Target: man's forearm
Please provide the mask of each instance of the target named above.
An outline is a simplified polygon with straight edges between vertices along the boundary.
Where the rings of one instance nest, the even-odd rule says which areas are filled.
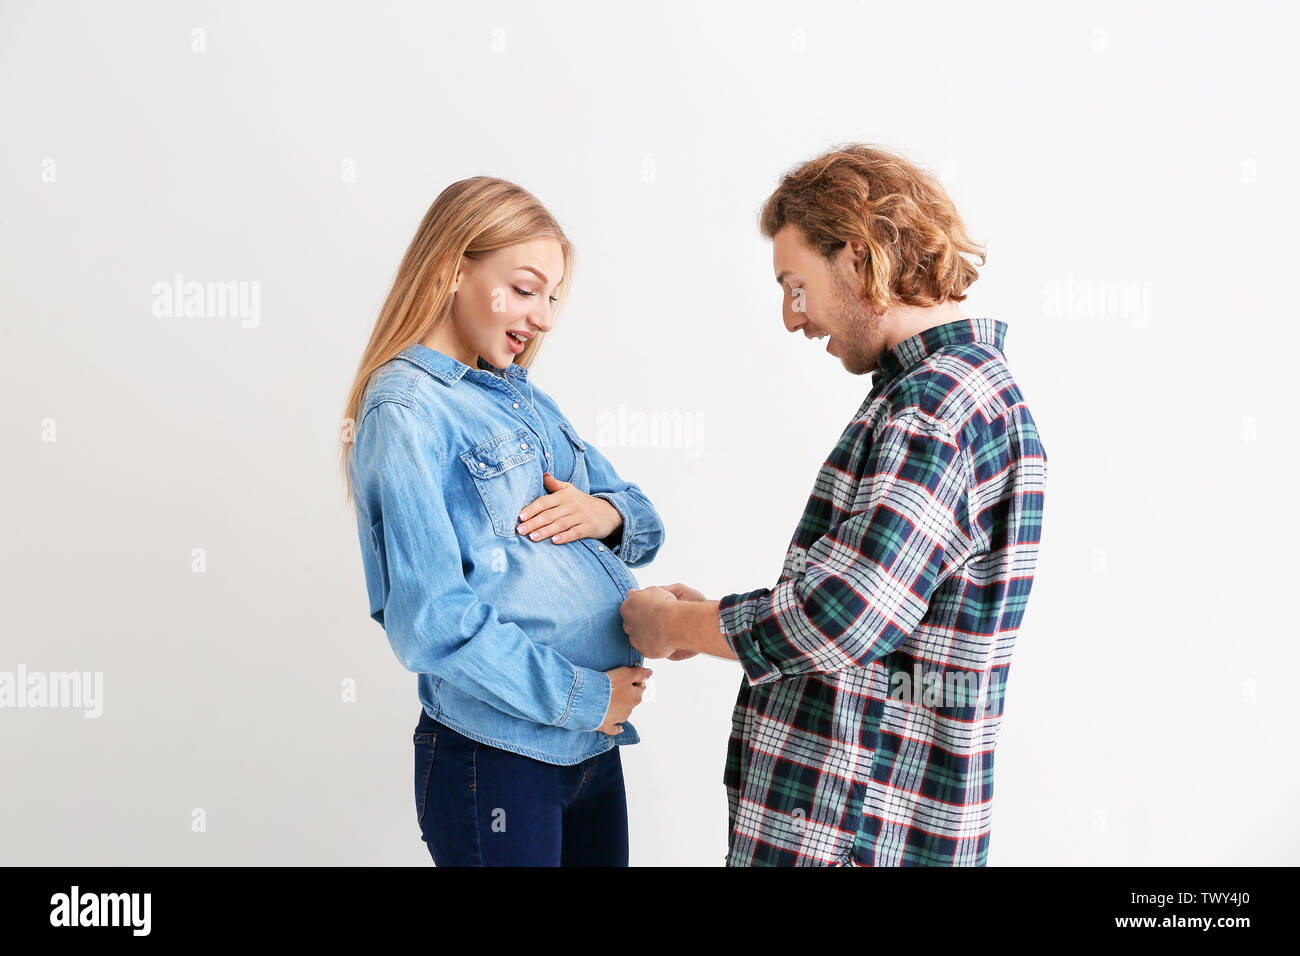
[[[717,657],[732,660],[738,660],[720,630],[719,601],[678,600],[668,606],[673,616],[669,623],[669,631],[673,645],[679,649],[691,650]]]

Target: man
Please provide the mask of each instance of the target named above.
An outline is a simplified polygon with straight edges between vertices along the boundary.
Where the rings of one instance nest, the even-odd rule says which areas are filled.
[[[682,584],[631,591],[622,606],[625,631],[644,656],[680,660],[700,652],[739,661],[744,673],[733,715],[724,779],[729,805],[729,865],[985,865],[990,835],[994,750],[1014,642],[1032,582],[1040,534],[1046,461],[1035,423],[1006,365],[1002,322],[965,316],[959,305],[978,272],[964,254],[984,259],[940,184],[908,161],[883,150],[855,145],[830,151],[787,174],[762,209],[759,227],[773,243],[773,267],[783,290],[786,329],[820,340],[851,374],[873,373],[872,388],[821,467],[775,586],[710,600]]]

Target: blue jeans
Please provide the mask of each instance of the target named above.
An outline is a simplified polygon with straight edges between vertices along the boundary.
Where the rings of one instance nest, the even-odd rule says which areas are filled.
[[[421,833],[436,866],[628,866],[628,821],[619,746],[569,767],[551,764],[475,741],[430,718],[422,708],[414,736],[414,794]]]

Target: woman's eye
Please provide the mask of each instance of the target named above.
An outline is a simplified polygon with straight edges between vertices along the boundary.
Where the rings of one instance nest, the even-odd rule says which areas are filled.
[[[522,296],[534,296],[538,293],[531,291],[525,290],[512,286],[512,287],[516,293]],[[549,298],[552,303],[558,303],[558,297],[553,296]]]
[[[513,287],[517,294],[524,296],[534,296],[538,293],[532,291],[524,290],[517,287]],[[549,298],[552,303],[557,303],[559,297],[553,296]]]

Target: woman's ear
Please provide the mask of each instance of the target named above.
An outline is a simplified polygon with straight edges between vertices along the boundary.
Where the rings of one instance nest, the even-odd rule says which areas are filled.
[[[450,291],[453,295],[457,291],[462,280],[465,276],[465,257],[461,256],[458,260],[455,266],[455,272]]]

